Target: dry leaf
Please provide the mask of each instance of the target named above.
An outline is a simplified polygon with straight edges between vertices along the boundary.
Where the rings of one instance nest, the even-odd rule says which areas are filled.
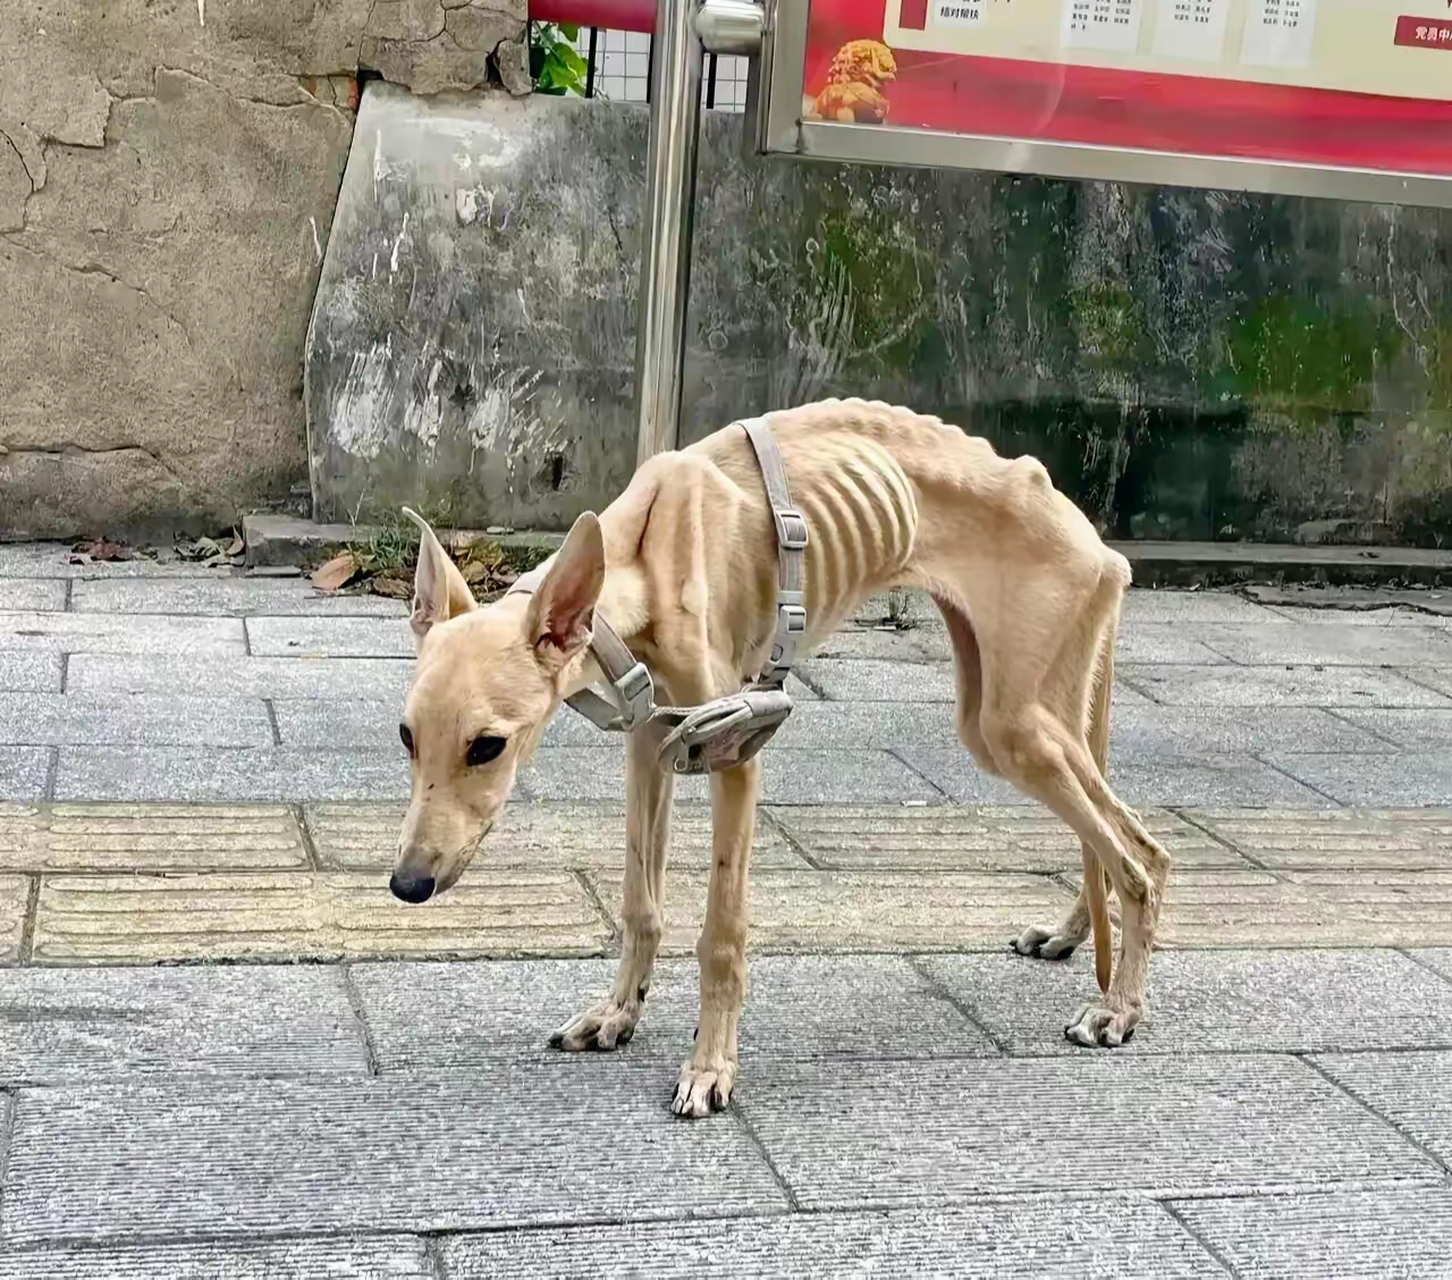
[[[86,558],[72,560],[71,563],[85,563],[89,561],[125,561],[133,558],[133,550],[126,544],[102,538],[96,538],[76,544],[72,549],[77,556]]]
[[[350,551],[344,551],[318,568],[312,575],[312,583],[316,589],[326,592],[333,592],[344,586],[357,574],[359,567],[356,556]]]
[[[369,580],[368,587],[373,594],[396,599],[410,599],[412,595],[412,584],[406,579],[401,577],[379,575]]]
[[[245,541],[239,533],[234,529],[232,539],[225,549],[225,555],[229,558],[235,558],[241,556],[245,550]]]

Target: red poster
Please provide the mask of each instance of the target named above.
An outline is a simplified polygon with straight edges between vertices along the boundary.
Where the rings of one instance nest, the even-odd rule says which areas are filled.
[[[805,120],[883,124],[951,133],[1437,176],[1452,172],[1452,0],[973,0],[810,0],[803,110]]]

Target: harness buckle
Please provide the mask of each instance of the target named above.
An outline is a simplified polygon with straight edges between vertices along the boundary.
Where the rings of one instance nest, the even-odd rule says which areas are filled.
[[[613,688],[620,705],[623,725],[627,729],[633,729],[648,719],[652,709],[654,690],[653,681],[648,669],[642,662],[636,662],[634,666],[615,682]]]
[[[792,699],[781,689],[751,689],[692,708],[660,707],[651,714],[650,722],[673,726],[659,749],[659,759],[675,773],[684,775],[708,773],[733,768],[751,759],[763,748],[792,710]]]
[[[801,551],[808,547],[808,528],[805,518],[799,510],[789,507],[773,508],[773,516],[780,550]]]

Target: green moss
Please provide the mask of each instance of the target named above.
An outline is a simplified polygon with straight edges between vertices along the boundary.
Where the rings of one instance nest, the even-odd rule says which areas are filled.
[[[1148,328],[1138,302],[1132,293],[1122,285],[1106,281],[1095,281],[1073,287],[1069,294],[1071,322],[1079,338],[1081,357],[1102,371],[1128,377],[1135,376],[1152,356]]]
[[[1260,300],[1239,316],[1227,336],[1225,363],[1211,375],[1212,398],[1233,398],[1293,425],[1324,421],[1328,413],[1359,413],[1372,408],[1372,387],[1378,370],[1389,364],[1400,352],[1404,338],[1388,308],[1375,298],[1354,309],[1332,311],[1308,298],[1279,293]]]

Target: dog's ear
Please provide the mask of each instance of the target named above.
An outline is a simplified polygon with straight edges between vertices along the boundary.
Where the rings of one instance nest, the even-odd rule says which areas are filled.
[[[602,588],[605,568],[603,538],[598,519],[593,513],[586,512],[577,519],[532,598],[527,618],[528,636],[536,652],[546,664],[556,668],[584,648],[590,641],[594,609]]]
[[[402,513],[419,528],[421,537],[415,579],[411,627],[420,643],[431,627],[463,613],[475,610],[478,606],[464,578],[443,548],[429,524],[415,512],[405,506]]]

